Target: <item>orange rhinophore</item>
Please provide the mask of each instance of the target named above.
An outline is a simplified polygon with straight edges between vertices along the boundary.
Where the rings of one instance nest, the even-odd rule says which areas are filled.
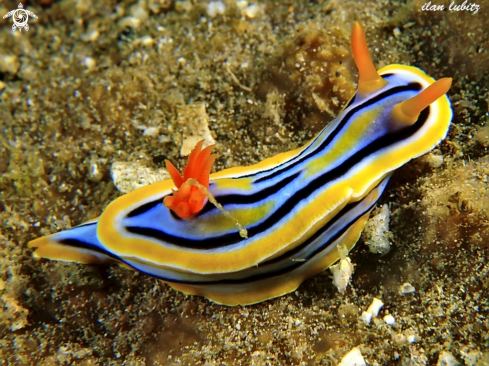
[[[442,96],[447,93],[451,86],[452,78],[443,78],[434,82],[415,96],[400,103],[394,106],[392,111],[392,115],[396,121],[400,126],[413,124],[418,118],[423,109],[424,109],[433,103]]]
[[[182,177],[176,168],[170,161],[166,160],[166,167],[178,190],[173,190],[173,196],[169,196],[165,197],[163,202],[165,206],[172,210],[181,218],[187,218],[192,216],[199,212],[207,201],[207,197],[204,188],[209,189],[209,177],[212,166],[217,156],[217,155],[211,154],[214,144],[202,149],[204,140],[200,140],[194,148],[189,156],[188,164],[184,169]],[[191,181],[196,181],[202,186],[200,187]]]
[[[352,31],[351,39],[352,45],[352,49],[355,62],[359,71],[358,92],[360,96],[364,97],[384,87],[387,83],[380,75],[374,65],[367,45],[365,31],[359,22],[356,22]]]

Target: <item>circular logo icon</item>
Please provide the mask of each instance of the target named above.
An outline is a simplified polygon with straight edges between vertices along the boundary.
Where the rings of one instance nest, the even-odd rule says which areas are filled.
[[[28,10],[23,9],[23,7],[21,3],[20,3],[18,7],[18,9],[13,10],[7,13],[3,18],[7,18],[11,16],[12,16],[13,20],[13,24],[12,29],[14,31],[18,28],[20,32],[24,28],[27,32],[29,29],[28,22],[29,16],[34,17],[32,18],[37,18],[37,16],[32,12]]]

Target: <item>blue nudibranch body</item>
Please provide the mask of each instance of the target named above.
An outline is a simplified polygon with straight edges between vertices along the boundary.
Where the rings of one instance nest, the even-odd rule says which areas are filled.
[[[362,27],[357,22],[352,33],[352,48],[360,76],[358,91],[341,113],[311,141],[301,148],[274,156],[252,166],[232,168],[209,175],[208,190],[219,204],[247,230],[247,238],[240,235],[233,220],[200,194],[203,204],[190,204],[181,218],[170,208],[180,202],[170,198],[176,185],[172,180],[159,182],[122,196],[110,204],[99,218],[69,230],[31,241],[28,246],[36,248],[35,256],[59,260],[92,263],[116,261],[161,279],[177,290],[204,296],[217,303],[232,305],[256,303],[294,291],[303,280],[326,269],[339,259],[337,245],[341,243],[350,250],[356,243],[372,209],[384,190],[392,172],[410,160],[431,150],[446,136],[452,117],[450,102],[446,95],[452,79],[441,79],[436,81],[417,68],[403,65],[391,65],[376,71],[369,54]]]

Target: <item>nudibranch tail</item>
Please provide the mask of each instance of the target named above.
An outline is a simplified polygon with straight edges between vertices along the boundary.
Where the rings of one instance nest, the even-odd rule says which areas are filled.
[[[163,204],[176,213],[180,218],[188,218],[198,213],[203,207],[207,201],[207,197],[203,189],[189,182],[190,179],[194,179],[200,184],[207,189],[209,188],[209,175],[217,155],[211,154],[214,144],[202,149],[204,140],[200,140],[190,154],[187,166],[184,168],[183,177],[171,162],[166,160],[166,166],[175,185],[178,189],[173,191],[173,196],[168,196],[164,198]]]
[[[396,105],[392,111],[392,117],[394,118],[394,122],[400,125],[410,125],[417,121],[420,114],[423,110],[448,92],[451,86],[452,78],[442,78],[432,84],[415,96]]]
[[[351,40],[352,49],[356,65],[359,71],[358,91],[360,95],[364,96],[375,91],[380,89],[385,86],[387,82],[379,75],[374,65],[367,45],[365,32],[362,26],[359,22],[356,22],[352,31]]]
[[[37,258],[48,258],[67,262],[90,263],[104,263],[117,261],[116,259],[107,252],[102,249],[103,247],[98,239],[96,234],[97,220],[93,220],[76,227],[60,232],[32,240],[28,244],[28,248],[37,248],[33,255]]]

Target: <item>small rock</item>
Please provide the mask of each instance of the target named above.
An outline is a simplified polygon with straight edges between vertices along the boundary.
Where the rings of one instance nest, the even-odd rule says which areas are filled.
[[[96,60],[91,57],[86,57],[84,60],[84,64],[88,70],[95,68],[96,64]]]
[[[370,252],[383,255],[390,251],[390,234],[389,230],[390,212],[388,205],[386,204],[375,210],[376,214],[368,220],[364,230],[363,235],[365,242],[369,247]]]
[[[192,105],[183,106],[178,108],[178,123],[183,126],[184,139],[179,153],[183,156],[188,156],[199,140],[204,140],[203,148],[209,145],[216,144],[209,128],[209,120],[204,103],[196,103]]]
[[[416,291],[414,287],[409,283],[405,283],[401,285],[400,289],[400,293],[403,294],[407,294],[414,293]]]
[[[243,15],[244,15],[248,18],[252,19],[254,18],[261,13],[262,9],[262,7],[253,3],[242,10]]]
[[[385,316],[384,316],[383,320],[384,320],[386,324],[393,326],[395,324],[395,320],[393,316],[389,314]]]
[[[117,189],[123,193],[128,193],[145,186],[151,184],[164,180],[169,179],[170,177],[167,171],[163,168],[156,170],[143,165],[137,162],[114,162],[111,167],[111,174],[114,184],[117,188]]]
[[[123,17],[118,23],[118,25],[122,28],[128,27],[131,28],[136,29],[140,27],[141,22],[142,21],[137,18],[133,17]]]
[[[368,313],[372,315],[373,318],[377,317],[380,310],[383,306],[384,304],[380,299],[376,298],[374,298],[371,304],[367,310]]]
[[[438,363],[437,361],[437,366],[459,366],[460,364],[455,358],[452,354],[446,351],[442,351],[439,356]]]
[[[14,75],[16,74],[20,67],[20,62],[17,56],[15,55],[0,55],[0,72],[13,74]]]
[[[225,13],[226,8],[225,4],[221,1],[212,1],[207,4],[206,9],[207,13],[210,18],[213,18],[217,16],[217,15],[221,15]]]
[[[355,347],[343,357],[339,365],[337,366],[366,366],[366,363],[358,347]]]

